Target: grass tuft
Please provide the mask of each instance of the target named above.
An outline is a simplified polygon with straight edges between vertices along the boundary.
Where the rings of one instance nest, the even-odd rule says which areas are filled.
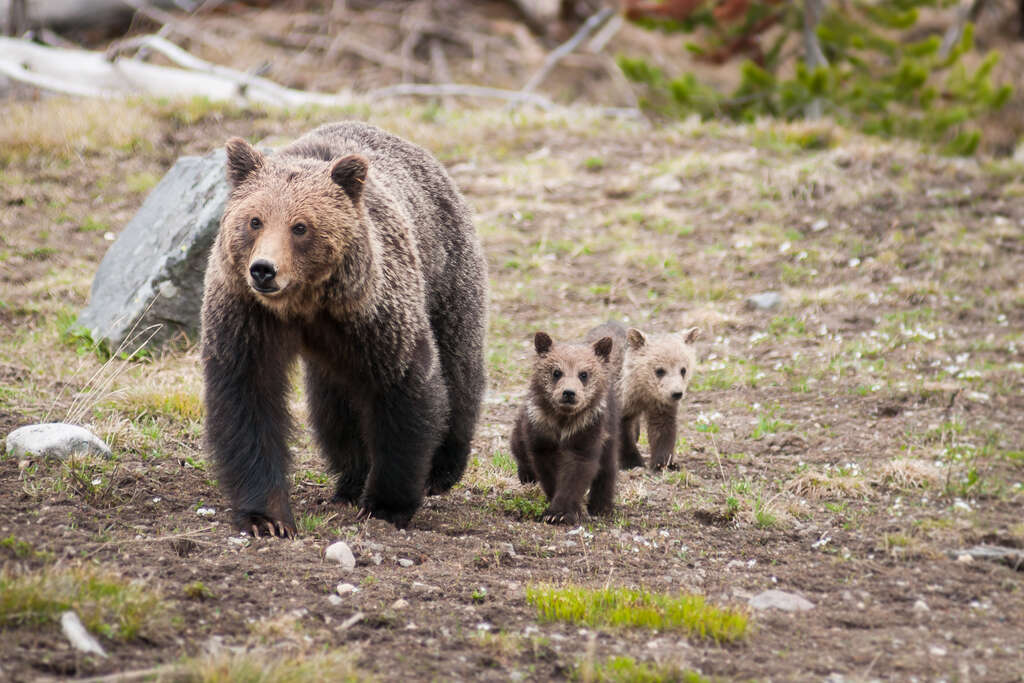
[[[526,592],[527,601],[537,609],[540,618],[545,621],[563,621],[595,627],[636,627],[662,631],[667,630],[680,631],[689,635],[722,643],[739,641],[747,634],[748,618],[742,611],[708,605],[702,595],[668,595],[626,588],[591,589],[572,585],[561,588],[543,585],[529,586]]]
[[[185,660],[180,666],[171,667],[165,679],[179,683],[303,683],[317,681],[330,681],[347,682],[369,680],[369,676],[357,669],[354,656],[348,652],[336,650],[313,653],[300,653],[283,655],[278,651],[233,651],[224,650],[214,654]]]
[[[5,569],[0,572],[0,624],[4,629],[45,626],[58,623],[63,612],[74,610],[89,631],[111,639],[125,641],[152,637],[165,626],[165,610],[159,595],[139,582],[129,581],[91,566],[73,567],[51,567],[28,572],[21,572]]]
[[[672,663],[663,664],[640,662],[629,656],[612,656],[601,662],[593,662],[588,659],[578,665],[575,679],[593,683],[705,683],[709,680],[697,672],[679,667]]]

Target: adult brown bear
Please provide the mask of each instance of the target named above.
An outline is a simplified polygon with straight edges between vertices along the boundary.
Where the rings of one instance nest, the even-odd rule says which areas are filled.
[[[294,535],[288,480],[292,421],[287,407],[288,371],[297,357],[303,358],[310,419],[317,442],[338,478],[334,500],[358,504],[360,518],[375,516],[405,528],[427,493],[443,493],[458,481],[464,471],[484,389],[483,341],[485,329],[486,265],[466,204],[442,166],[424,149],[373,126],[351,122],[322,126],[267,157],[238,137],[227,142],[228,176],[233,189],[207,267],[202,315],[202,357],[206,386],[206,444],[240,527],[255,534]]]

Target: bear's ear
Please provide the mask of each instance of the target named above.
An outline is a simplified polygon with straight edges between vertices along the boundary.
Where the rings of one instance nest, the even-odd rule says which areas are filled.
[[[365,157],[358,155],[349,155],[334,162],[330,171],[332,180],[345,191],[353,203],[357,203],[363,191],[369,163]]]
[[[235,137],[228,140],[226,144],[228,178],[232,186],[236,187],[264,166],[264,158],[262,154],[243,139],[239,137]]]
[[[630,328],[627,332],[627,342],[630,348],[634,350],[637,350],[644,346],[646,342],[646,337],[643,332],[635,328]]]
[[[685,344],[691,344],[701,337],[701,329],[698,327],[692,327],[681,332],[680,336]]]
[[[593,344],[593,348],[594,352],[603,362],[608,363],[613,346],[613,341],[610,335],[602,338]]]
[[[544,332],[536,332],[534,339],[534,343],[535,349],[538,355],[542,355],[548,353],[551,349],[553,345],[553,342],[550,336]]]

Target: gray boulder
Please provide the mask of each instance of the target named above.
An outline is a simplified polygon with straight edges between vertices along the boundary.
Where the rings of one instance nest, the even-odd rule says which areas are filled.
[[[139,343],[154,332],[151,344],[155,345],[177,336],[194,338],[198,331],[206,262],[229,194],[223,149],[205,157],[181,157],[151,192],[139,210],[104,256],[92,284],[89,306],[79,316],[78,324],[87,329],[94,341],[107,343],[113,352],[127,337],[134,337],[123,351],[132,352]]]
[[[797,594],[772,589],[764,591],[753,597],[749,600],[749,605],[756,610],[776,609],[792,612],[809,610],[814,608],[814,604]]]
[[[63,423],[45,423],[25,426],[14,430],[6,437],[6,450],[8,455],[15,458],[38,457],[65,460],[75,454],[93,454],[111,457],[111,451],[105,443],[91,432],[79,426]]]

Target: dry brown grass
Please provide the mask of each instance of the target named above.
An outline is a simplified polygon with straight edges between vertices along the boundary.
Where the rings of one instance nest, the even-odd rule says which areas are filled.
[[[894,459],[884,464],[879,472],[878,483],[900,489],[925,488],[936,486],[944,480],[945,476],[941,469],[934,463],[918,459]]]
[[[807,470],[785,484],[786,490],[798,496],[815,500],[865,496],[870,490],[862,475],[816,470]]]

